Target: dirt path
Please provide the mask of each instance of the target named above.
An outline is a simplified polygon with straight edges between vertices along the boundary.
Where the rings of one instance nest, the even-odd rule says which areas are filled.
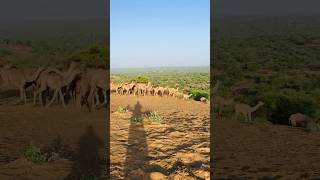
[[[288,126],[277,126],[270,124],[253,124],[241,123],[232,119],[225,119],[221,120],[215,120],[214,127],[214,133],[213,135],[215,140],[214,145],[215,179],[320,179],[320,133],[308,133],[301,129],[297,128],[292,128]]]
[[[81,168],[92,168],[103,173],[104,164],[103,160],[104,154],[104,145],[106,134],[106,111],[102,110],[90,113],[85,109],[79,110],[70,106],[64,109],[59,105],[55,105],[49,108],[33,107],[30,105],[13,105],[12,102],[18,98],[6,95],[6,99],[2,93],[0,105],[0,180],[25,179],[46,179],[51,180],[62,179],[71,173]],[[31,163],[21,158],[21,151],[28,145],[31,140],[38,144],[40,144],[44,147],[50,147],[58,140],[70,156],[53,162],[49,162],[41,164],[37,164]],[[92,167],[87,167],[85,157],[89,157],[95,164],[88,164]]]
[[[127,177],[139,179],[149,177],[164,177],[170,179],[179,179],[183,180],[194,179],[209,179],[209,160],[209,155],[210,151],[209,142],[209,124],[210,120],[209,111],[209,105],[193,101],[188,101],[172,98],[149,97],[123,96],[111,95],[111,173],[113,179],[129,179]],[[145,117],[150,111],[157,111],[159,115],[163,118],[162,123],[152,122]],[[137,116],[144,117],[144,123],[139,123],[130,122],[129,119]],[[116,111],[119,106],[130,108],[130,112],[122,113]]]

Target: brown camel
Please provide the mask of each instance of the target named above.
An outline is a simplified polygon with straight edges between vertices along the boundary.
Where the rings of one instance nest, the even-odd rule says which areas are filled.
[[[8,66],[6,66],[0,70],[0,74],[3,80],[3,85],[2,83],[1,89],[11,85],[12,87],[16,89],[16,88],[20,90],[20,99],[17,103],[24,101],[25,105],[27,103],[26,90],[26,88],[35,83],[39,77],[40,73],[45,70],[42,66],[37,69],[19,69],[14,67]]]
[[[212,90],[212,92],[215,96],[217,93],[218,89],[220,85],[220,81],[218,79],[215,85]]]
[[[246,122],[251,121],[252,121],[252,113],[256,111],[257,109],[263,105],[264,105],[264,103],[260,101],[259,102],[256,106],[252,107],[246,104],[240,103],[241,104],[236,104],[235,107],[235,119],[237,119],[237,118],[240,113],[244,115],[245,116],[245,120]]]
[[[63,77],[59,74],[54,71],[50,70],[47,70],[41,73],[37,83],[38,83],[39,88],[38,90],[34,92],[34,106],[36,103],[36,98],[38,94],[41,105],[43,105],[42,97],[42,93],[49,88],[53,90],[54,90],[54,94],[52,98],[48,104],[45,106],[49,107],[52,104],[59,94],[60,99],[64,108],[66,107],[65,104],[64,97],[62,92],[62,88],[68,86],[80,72],[75,70],[71,72],[68,77]]]
[[[90,79],[89,78],[90,87],[89,100],[91,101],[91,105],[98,106],[99,104],[99,99],[97,96],[97,90],[99,89],[102,91],[104,100],[102,104],[100,105],[102,106],[108,103],[107,100],[107,91],[111,90],[110,89],[109,80],[109,71],[104,69],[98,69],[90,71],[89,75]],[[94,95],[96,99],[96,103],[94,103]]]
[[[313,120],[308,116],[301,113],[296,113],[291,115],[290,114],[289,121],[289,125],[290,123],[292,127],[305,127],[303,128],[307,127],[307,124]]]
[[[220,96],[215,96],[213,100],[214,106],[215,109],[216,107],[218,114],[218,116],[221,120],[222,118],[222,113],[225,107],[230,105],[234,103],[233,100],[234,99],[228,99],[228,100]]]

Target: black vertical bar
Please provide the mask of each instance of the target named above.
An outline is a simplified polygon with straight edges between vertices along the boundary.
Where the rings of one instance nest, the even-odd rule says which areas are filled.
[[[214,115],[213,104],[213,93],[212,89],[214,86],[213,76],[212,72],[213,66],[213,28],[214,12],[213,9],[214,5],[213,4],[214,0],[210,0],[210,90],[210,114],[210,176],[212,180],[214,177],[214,136],[213,138],[214,130],[214,120],[213,113]]]
[[[106,15],[107,13],[106,21],[107,19],[106,26],[106,30],[108,31],[107,36],[107,40],[106,40],[108,51],[109,49],[109,55],[107,63],[107,67],[109,74],[109,78],[107,84],[109,87],[106,89],[109,89],[108,94],[107,92],[108,100],[106,115],[106,141],[105,143],[106,151],[105,155],[106,165],[105,171],[107,180],[108,179],[110,179],[110,5],[110,0],[107,0]]]

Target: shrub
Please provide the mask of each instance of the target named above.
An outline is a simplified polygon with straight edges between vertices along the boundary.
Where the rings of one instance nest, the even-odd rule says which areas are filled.
[[[92,45],[87,48],[83,49],[81,49],[72,54],[69,58],[70,61],[80,61],[80,62],[90,66],[104,66],[108,65],[109,61],[109,53],[108,48],[100,45]]]
[[[130,122],[143,122],[144,119],[139,117],[132,117],[131,119],[130,117]]]
[[[148,83],[149,82],[149,78],[145,76],[138,76],[132,80],[138,83]]]
[[[191,93],[192,94],[192,98],[197,101],[200,101],[201,97],[206,97],[204,98],[209,99],[209,93],[205,91],[201,90],[192,90]]]
[[[162,119],[160,115],[157,114],[157,112],[152,112],[148,115],[148,119],[152,121],[153,122],[161,122]]]
[[[263,97],[263,101],[266,103],[265,108],[267,109],[266,114],[269,120],[270,120],[274,123],[278,124],[288,124],[288,120],[291,114],[298,113],[298,112],[314,117],[317,112],[318,107],[315,101],[309,96],[303,93],[300,93],[292,91],[290,92],[279,92],[277,93],[273,92],[268,94]]]
[[[117,109],[117,112],[122,113],[128,112],[127,111],[127,109],[123,107],[119,106]]]
[[[35,163],[39,163],[47,161],[46,160],[47,155],[41,151],[41,148],[31,142],[30,145],[27,146],[23,151],[23,155],[26,159]]]

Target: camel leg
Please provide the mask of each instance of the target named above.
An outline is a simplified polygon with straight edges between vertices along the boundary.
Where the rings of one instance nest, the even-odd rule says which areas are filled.
[[[40,89],[34,92],[33,100],[33,104],[35,107],[36,104],[36,100],[37,96],[43,91]],[[40,96],[39,99],[40,101]]]
[[[58,90],[56,90],[55,89],[54,94],[51,100],[46,106],[47,107],[49,107],[54,101],[57,97],[58,93]]]
[[[81,108],[81,105],[82,97],[80,92],[76,97],[76,106],[77,108]]]
[[[33,100],[33,104],[35,107],[36,104],[36,100],[37,92],[34,92]]]
[[[94,97],[93,96],[94,92],[94,88],[91,88],[89,94],[88,99],[90,100],[88,101],[89,103],[88,107],[89,105],[89,110],[90,110],[94,109],[92,107],[94,104]]]
[[[103,106],[108,103],[107,96],[107,91],[103,91],[104,99],[104,101],[102,105]]]
[[[66,107],[63,94],[60,88],[59,93],[62,103],[63,107],[66,108]]]
[[[248,113],[248,117],[250,122],[252,122],[252,117],[251,113]]]
[[[43,92],[42,90],[39,94],[39,98],[40,104],[43,108],[44,105],[43,100]]]
[[[238,111],[235,111],[235,120],[237,120],[239,113]]]
[[[218,112],[220,118],[222,121],[222,109],[223,108],[219,107]]]
[[[79,92],[78,94],[75,90],[74,95],[74,104],[75,106],[77,102],[77,98],[79,94]]]
[[[23,94],[24,104],[28,104],[27,103],[26,90],[23,86]]]
[[[94,94],[96,100],[95,105],[96,106],[100,105],[100,100],[97,90]]]
[[[23,93],[24,86],[22,85],[20,85],[20,98],[18,102],[17,103],[17,104],[22,102],[24,99],[24,91]]]

